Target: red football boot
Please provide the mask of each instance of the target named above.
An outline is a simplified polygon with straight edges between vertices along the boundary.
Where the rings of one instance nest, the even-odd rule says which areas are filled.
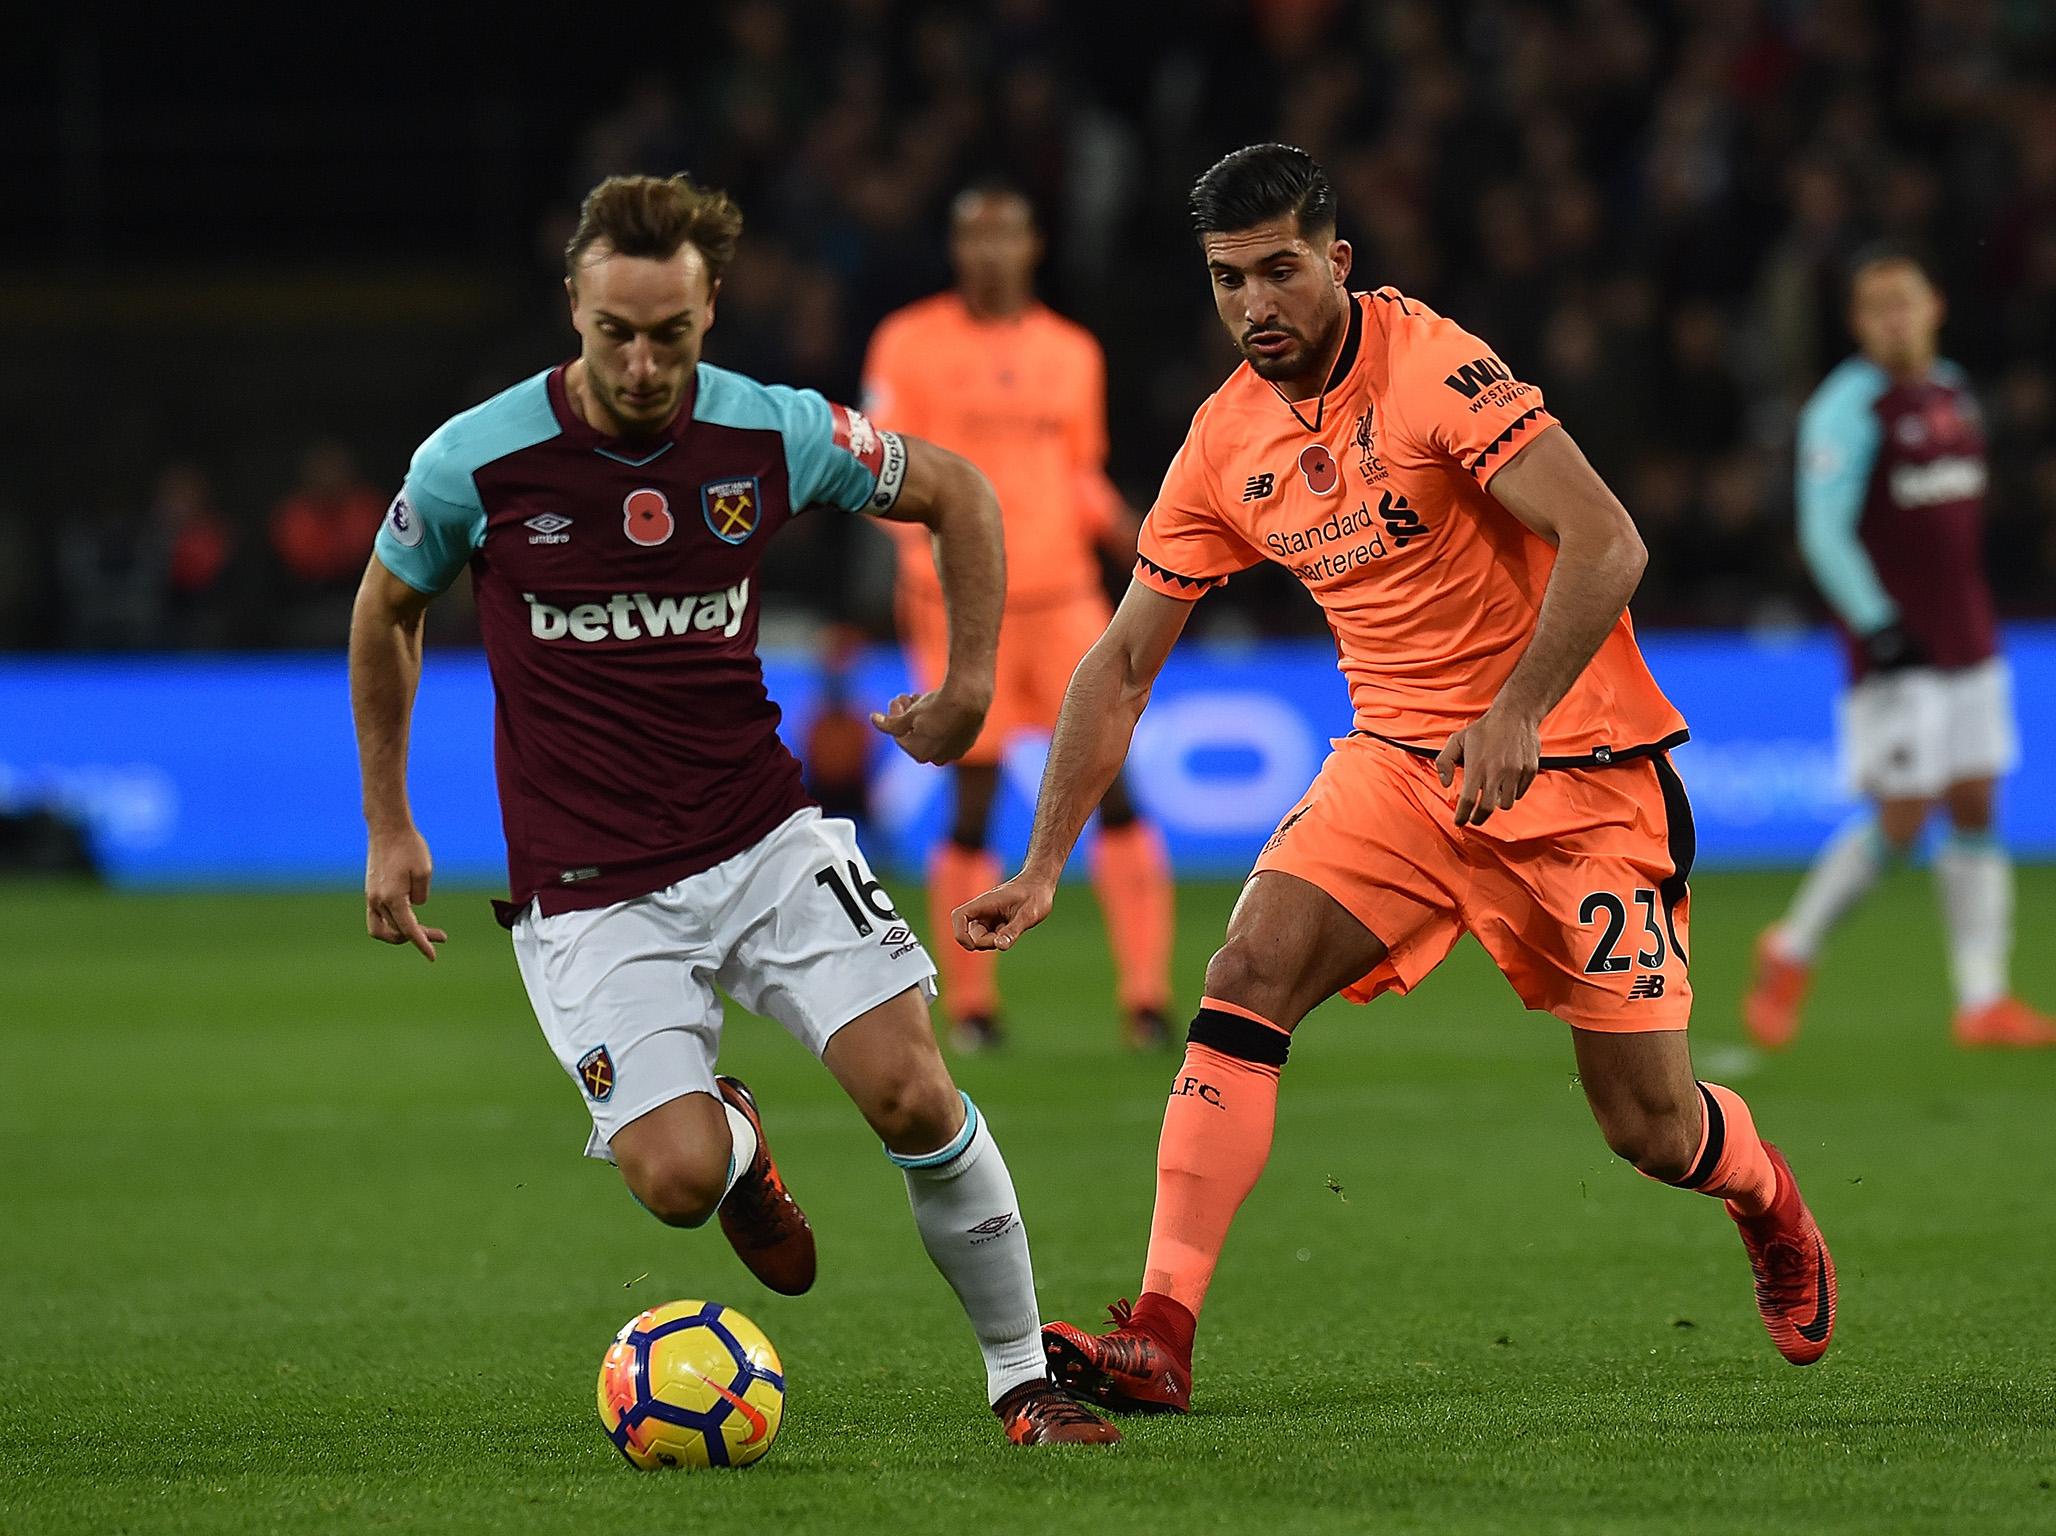
[[[1955,1016],[1952,1034],[1957,1045],[1968,1048],[2044,1048],[2056,1046],[2056,1022],[2015,998],[2007,997],[1980,1008],[1960,1010]]]
[[[1755,954],[1755,973],[1744,1002],[1744,1020],[1750,1037],[1761,1049],[1778,1050],[1789,1044],[1798,1031],[1800,1010],[1811,979],[1811,966],[1781,954],[1773,940],[1773,931],[1767,931],[1758,938]]]
[[[1045,1353],[1055,1380],[1067,1393],[1115,1412],[1189,1412],[1191,1391],[1190,1348],[1196,1323],[1189,1310],[1167,1297],[1146,1292],[1134,1308],[1125,1299],[1108,1307],[1114,1329],[1094,1336],[1064,1322],[1047,1323],[1042,1330]]]
[[[750,1120],[757,1133],[757,1150],[751,1165],[737,1180],[718,1208],[722,1230],[738,1256],[762,1283],[781,1294],[800,1295],[810,1289],[817,1275],[815,1240],[804,1212],[784,1185],[771,1154],[757,1105],[749,1089],[738,1078],[722,1075],[715,1079],[723,1099]]]
[[[1778,1191],[1771,1208],[1759,1217],[1743,1217],[1730,1206],[1754,1271],[1756,1300],[1765,1325],[1780,1353],[1793,1365],[1809,1365],[1826,1353],[1834,1325],[1837,1298],[1835,1266],[1822,1235],[1803,1199],[1786,1160],[1774,1145],[1764,1142],[1764,1149],[1777,1173]]]
[[[1008,1440],[1017,1445],[1109,1445],[1121,1440],[1118,1428],[1084,1409],[1047,1381],[1031,1381],[1008,1391],[993,1407]]]

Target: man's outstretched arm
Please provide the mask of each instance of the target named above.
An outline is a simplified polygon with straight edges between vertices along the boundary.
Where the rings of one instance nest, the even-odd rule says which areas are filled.
[[[1069,684],[1047,760],[1026,860],[1017,876],[954,911],[952,921],[956,942],[971,950],[1005,949],[1049,913],[1060,874],[1085,824],[1119,772],[1154,683],[1194,605],[1133,582],[1107,630],[1080,663]]]
[[[1004,551],[1000,508],[989,481],[972,462],[917,437],[903,437],[908,462],[903,485],[884,518],[923,525],[930,530],[948,618],[948,658],[945,679],[932,694],[899,696],[883,713],[873,712],[872,723],[918,762],[947,763],[959,758],[975,743],[994,693],[997,645],[1005,588]]]
[[[367,929],[372,937],[391,944],[411,943],[432,961],[446,932],[422,926],[413,908],[427,899],[433,866],[427,844],[413,823],[406,788],[406,768],[411,711],[421,672],[423,616],[430,599],[398,578],[375,555],[368,565],[354,605],[349,646],[350,687],[362,777],[363,809],[369,835],[365,891]]]

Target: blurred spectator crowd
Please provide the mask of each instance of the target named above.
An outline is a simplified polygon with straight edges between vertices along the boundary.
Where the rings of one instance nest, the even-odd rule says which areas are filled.
[[[1391,283],[1456,317],[1535,382],[1640,522],[1654,557],[1635,611],[1643,624],[1780,624],[1818,613],[1791,536],[1791,439],[1798,404],[1849,347],[1842,325],[1843,271],[1852,252],[1883,238],[1925,255],[1952,305],[1944,347],[1979,380],[1992,442],[1991,567],[2008,614],[2056,613],[2056,10],[2042,0],[1467,0],[1215,0],[910,4],[892,0],[730,0],[687,9],[667,39],[656,21],[637,52],[645,67],[563,153],[560,194],[538,212],[533,249],[507,253],[536,294],[535,346],[502,383],[571,351],[552,277],[581,192],[607,173],[685,169],[737,197],[749,224],[709,345],[710,360],[854,401],[868,331],[886,311],[948,283],[942,232],[949,198],[971,178],[1002,174],[1031,194],[1050,236],[1043,294],[1101,336],[1109,356],[1114,478],[1144,507],[1195,406],[1231,367],[1181,207],[1192,177],[1227,148],[1269,137],[1304,145],[1330,169],[1361,286]],[[269,507],[217,506],[201,446],[159,476],[146,506],[65,524],[48,559],[73,647],[332,645],[400,463],[361,467],[341,444],[318,443]],[[785,537],[773,583],[816,616],[885,628],[888,559],[848,559],[867,534],[806,519]],[[1317,632],[1319,613],[1279,571],[1241,577],[1202,607],[1215,632]],[[396,423],[412,439],[435,423]]]

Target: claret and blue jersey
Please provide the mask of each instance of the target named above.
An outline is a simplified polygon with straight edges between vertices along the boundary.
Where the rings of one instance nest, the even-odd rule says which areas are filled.
[[[1956,669],[1978,664],[1997,652],[1996,622],[1983,564],[1983,502],[1987,479],[1984,435],[1977,405],[1960,368],[1939,361],[1921,381],[1899,382],[1859,355],[1842,362],[1820,385],[1803,411],[1799,427],[1797,502],[1800,544],[1810,569],[1841,626],[1856,638],[1898,621],[1937,667]],[[1852,667],[1860,678],[1865,664],[1859,646],[1851,645]]]
[[[511,915],[534,898],[546,913],[607,904],[661,888],[743,851],[808,802],[797,763],[781,742],[756,651],[761,596],[756,577],[769,538],[808,507],[882,511],[896,497],[906,463],[902,442],[813,392],[769,385],[702,363],[676,422],[655,440],[633,441],[601,435],[571,408],[561,366],[526,380],[448,422],[421,446],[375,543],[380,562],[421,593],[444,591],[468,564],[496,696],[496,760],[510,871]]]

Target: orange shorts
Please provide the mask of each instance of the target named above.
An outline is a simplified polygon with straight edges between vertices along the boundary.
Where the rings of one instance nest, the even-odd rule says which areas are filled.
[[[993,703],[980,737],[961,761],[973,765],[996,765],[1011,739],[1027,731],[1049,732],[1055,725],[1071,676],[1088,650],[1103,635],[1112,614],[1106,597],[1095,590],[1082,595],[1006,609],[1002,619]],[[900,631],[918,687],[925,691],[938,686],[946,669],[948,650],[947,614],[939,595],[927,590],[903,590],[897,605]]]
[[[1476,936],[1529,1009],[1548,1011],[1575,1027],[1615,1033],[1683,1029],[1689,1020],[1691,993],[1687,968],[1689,897],[1685,884],[1695,844],[1689,803],[1667,756],[1637,759],[1601,768],[1544,771],[1512,809],[1496,811],[1482,827],[1456,828],[1453,811],[1462,782],[1444,789],[1432,761],[1367,736],[1340,739],[1308,793],[1265,846],[1255,870],[1286,872],[1314,884],[1348,910],[1389,948],[1387,959],[1343,993],[1361,1003],[1385,991],[1407,992],[1442,961],[1465,931]]]

